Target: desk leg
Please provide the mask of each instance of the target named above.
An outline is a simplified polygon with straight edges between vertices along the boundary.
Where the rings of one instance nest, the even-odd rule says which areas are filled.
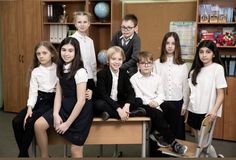
[[[142,127],[142,156],[141,154],[142,158],[144,158],[146,157],[146,133],[147,123],[145,122],[143,122]]]

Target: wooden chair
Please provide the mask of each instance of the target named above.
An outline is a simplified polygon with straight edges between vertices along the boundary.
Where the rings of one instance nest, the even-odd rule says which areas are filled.
[[[181,155],[174,152],[171,147],[165,147],[167,148],[162,147],[157,150],[163,151],[161,152],[164,154],[165,154],[176,157],[187,158],[194,158],[202,156],[202,152],[206,158],[208,156],[209,148],[211,145],[213,134],[214,129],[216,120],[215,119],[212,123],[210,120],[210,116],[207,116],[202,122],[200,130],[200,136],[198,140],[198,143],[182,140],[177,139],[178,142],[188,147],[188,149],[185,155]],[[208,140],[205,140],[206,139]]]

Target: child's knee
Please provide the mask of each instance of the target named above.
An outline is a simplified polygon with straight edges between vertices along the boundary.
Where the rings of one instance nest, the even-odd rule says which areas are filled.
[[[80,146],[72,144],[71,146],[71,150],[72,158],[79,158],[83,157],[83,146]]]
[[[46,120],[45,122],[44,118],[41,117],[35,121],[34,125],[34,129],[36,130],[40,130],[45,129],[45,131],[48,127],[47,126]]]

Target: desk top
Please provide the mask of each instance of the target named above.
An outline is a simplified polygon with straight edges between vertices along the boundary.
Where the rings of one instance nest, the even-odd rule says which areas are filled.
[[[150,121],[150,118],[148,117],[131,117],[126,121],[123,122],[136,121]],[[103,122],[116,121],[121,121],[121,120],[114,118],[110,118],[107,120]],[[103,121],[102,118],[96,117],[92,120],[95,122],[99,121]]]

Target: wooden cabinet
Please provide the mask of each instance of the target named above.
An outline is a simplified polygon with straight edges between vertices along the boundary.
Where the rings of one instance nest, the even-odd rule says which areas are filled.
[[[51,35],[50,27],[55,26],[61,26],[66,25],[68,28],[68,30],[75,29],[73,22],[73,13],[76,11],[85,11],[91,13],[91,24],[88,33],[89,37],[93,38],[96,53],[103,49],[107,49],[109,46],[112,36],[115,32],[119,30],[121,21],[121,2],[118,0],[104,0],[103,2],[107,3],[109,6],[110,11],[109,16],[105,19],[98,19],[94,13],[94,8],[97,3],[102,2],[99,0],[42,0],[43,19],[42,30],[42,36],[44,40],[50,40],[50,33]],[[56,22],[49,22],[48,19],[48,7],[49,5],[56,6],[60,6],[65,5],[66,7],[65,6],[66,15],[68,15],[68,18],[66,23],[60,23],[58,18]],[[55,45],[60,43],[61,42],[56,42]]]
[[[221,44],[217,41],[217,37],[225,32],[229,32],[236,28],[236,19],[234,18],[235,12],[232,16],[231,20],[225,18],[231,14],[224,14],[221,9],[229,8],[232,7],[232,10],[236,5],[236,1],[228,0],[197,0],[197,12],[196,16],[197,22],[197,31],[196,42],[198,43],[202,38],[215,40],[217,44],[221,54],[224,58],[225,55],[231,57],[236,55],[236,45],[229,46],[226,44]],[[227,78],[228,89],[227,87],[223,107],[223,112],[222,117],[217,119],[216,127],[215,129],[214,138],[236,141],[236,119],[233,117],[236,113],[235,105],[236,101],[235,99],[236,95],[235,91],[236,89],[236,75]],[[200,11],[201,5],[204,11],[204,8],[209,8],[210,7],[206,5],[211,5],[210,9],[214,10],[209,14],[204,14],[205,12]]]
[[[28,70],[30,66],[32,61],[33,51],[35,45],[41,38],[41,26],[40,1],[38,0],[31,1],[27,0],[13,0],[9,1],[1,1],[0,4],[1,26],[2,36],[3,34],[2,41],[3,53],[2,57],[3,61],[3,95],[4,111],[14,112],[18,112],[24,107],[25,107],[28,96],[28,92],[27,81]]]

